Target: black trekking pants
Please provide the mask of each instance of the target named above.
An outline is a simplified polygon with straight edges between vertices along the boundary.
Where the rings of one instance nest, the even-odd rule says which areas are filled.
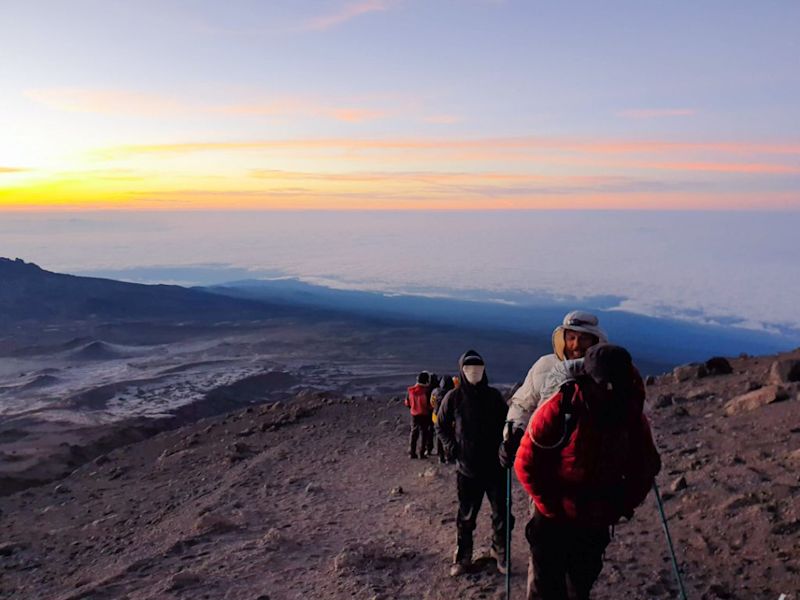
[[[433,432],[433,424],[430,415],[417,415],[411,417],[411,423],[410,446],[409,451],[411,455],[417,455],[417,443],[419,438],[421,438],[420,450],[419,454],[421,455],[429,451],[432,446]]]
[[[437,454],[441,462],[445,462],[448,460],[441,438],[437,435],[436,438]]]
[[[573,589],[576,600],[589,600],[591,588],[602,570],[604,552],[610,540],[608,527],[588,527],[554,521],[536,512],[525,528],[526,537],[529,543],[534,570],[534,580],[537,592],[542,600],[567,600],[567,578]]]
[[[492,536],[492,546],[498,551],[504,554],[506,535],[506,472],[499,469],[494,475],[475,477],[468,477],[459,472],[457,474],[457,487],[459,506],[456,523],[457,527],[457,546],[456,561],[463,559],[471,559],[473,547],[473,532],[476,526],[477,516],[481,506],[484,495],[488,498],[491,508]],[[512,514],[510,525],[513,529],[514,519]]]

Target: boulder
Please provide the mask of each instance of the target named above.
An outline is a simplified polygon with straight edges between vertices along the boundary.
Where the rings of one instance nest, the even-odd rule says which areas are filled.
[[[777,385],[770,385],[736,397],[726,403],[724,408],[726,415],[733,415],[739,413],[751,411],[771,403],[777,402],[788,398],[788,394],[785,389]]]
[[[173,575],[168,582],[167,591],[177,591],[189,587],[197,585],[201,582],[201,578],[197,574],[186,571],[182,571]]]
[[[800,359],[782,359],[774,362],[771,366],[769,374],[769,383],[780,385],[795,382],[800,382]]]
[[[698,363],[688,363],[674,368],[672,372],[674,380],[679,383],[703,377],[707,374],[705,365]]]
[[[206,513],[198,518],[194,524],[194,529],[197,534],[224,533],[236,529],[237,525],[231,520],[221,515],[212,513]]]
[[[733,369],[730,363],[726,358],[720,356],[716,356],[707,360],[704,365],[708,375],[712,376],[715,375],[725,375],[733,373]]]

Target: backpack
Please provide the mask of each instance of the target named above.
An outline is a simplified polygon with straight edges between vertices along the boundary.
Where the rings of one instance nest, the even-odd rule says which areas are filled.
[[[624,407],[596,405],[592,407],[583,397],[580,403],[576,402],[579,387],[576,382],[570,381],[561,386],[560,416],[563,420],[563,435],[557,443],[548,447],[536,444],[541,448],[559,453],[561,474],[565,479],[575,484],[574,511],[589,521],[615,523],[624,512],[625,480],[629,470],[631,452],[635,451],[631,438],[631,421],[626,419]],[[620,400],[611,396],[610,401]],[[592,413],[591,407],[598,412]]]
[[[416,385],[408,388],[408,405],[411,410],[411,414],[416,416],[423,415],[429,415],[432,413],[427,388],[420,385]]]

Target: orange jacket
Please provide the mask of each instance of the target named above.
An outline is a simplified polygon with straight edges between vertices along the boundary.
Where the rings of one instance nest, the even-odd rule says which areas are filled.
[[[430,397],[431,391],[430,387],[419,384],[413,386],[408,388],[407,396],[405,400],[405,405],[410,408],[411,416],[417,416],[424,415],[429,416],[432,412],[432,407],[430,401]]]

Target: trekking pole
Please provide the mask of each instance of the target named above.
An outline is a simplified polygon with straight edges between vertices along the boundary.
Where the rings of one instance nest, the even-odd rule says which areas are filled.
[[[667,541],[672,563],[674,573],[678,584],[681,600],[687,600],[687,596],[681,576],[671,536],[669,530],[665,513],[661,496],[655,479],[652,484],[660,514],[662,525]]]
[[[509,466],[506,470],[506,541],[506,565],[505,582],[506,600],[510,600],[511,596],[511,513],[512,499],[511,495],[512,485],[512,480],[511,467]],[[505,440],[509,440],[512,434],[512,422],[506,422]]]

